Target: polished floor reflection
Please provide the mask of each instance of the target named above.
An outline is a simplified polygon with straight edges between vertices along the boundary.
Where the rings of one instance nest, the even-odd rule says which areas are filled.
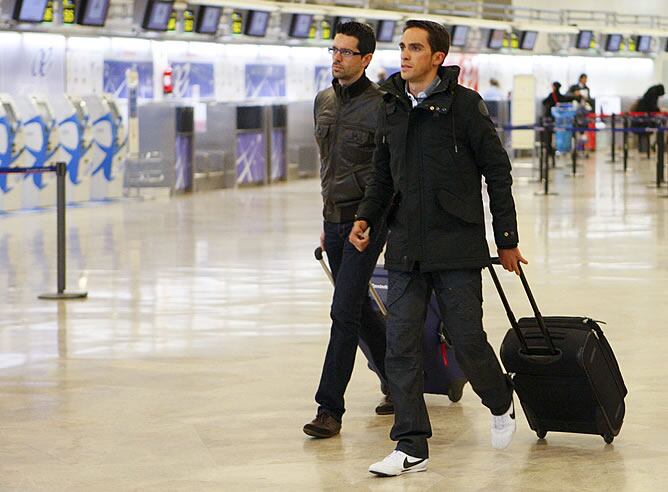
[[[638,159],[627,176],[617,172],[602,153],[582,167],[583,177],[569,178],[567,167],[555,170],[554,196],[535,195],[541,186],[529,182],[530,170],[518,163],[516,188],[522,250],[531,263],[526,271],[545,314],[587,315],[607,322],[605,329],[619,359],[629,390],[626,421],[619,437],[607,447],[599,437],[553,433],[539,442],[520,414],[518,432],[509,449],[499,452],[489,446],[489,416],[468,386],[461,402],[453,405],[444,396],[427,398],[434,429],[429,472],[382,480],[367,473],[367,466],[393,449],[387,435],[392,418],[375,416],[372,411],[380,396],[377,383],[360,358],[347,395],[347,410],[341,436],[324,441],[309,440],[300,429],[315,413],[313,399],[328,335],[328,303],[332,290],[312,255],[320,230],[319,182],[311,180],[262,188],[221,191],[161,200],[133,201],[70,209],[68,217],[68,287],[88,289],[90,299],[65,303],[38,301],[37,295],[55,289],[55,218],[53,211],[0,217],[0,288],[2,292],[0,330],[0,490],[351,490],[659,490],[668,479],[668,397],[664,388],[668,342],[668,199],[646,185],[653,180],[653,162]],[[497,349],[508,325],[499,302],[486,277],[486,327]],[[503,276],[518,314],[529,312],[517,281]]]

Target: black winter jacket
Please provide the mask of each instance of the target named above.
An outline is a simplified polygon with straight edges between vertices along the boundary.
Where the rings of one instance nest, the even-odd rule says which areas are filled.
[[[373,166],[372,161],[376,126],[382,95],[377,85],[371,82],[364,74],[360,79],[348,87],[342,87],[335,79],[331,87],[318,93],[315,100],[314,111],[316,138],[320,150],[323,205],[323,216],[326,221],[337,223],[353,221],[358,205],[364,195],[364,191],[371,178]]]
[[[393,208],[388,219],[389,234],[384,267],[408,272],[418,266],[421,271],[483,267],[489,263],[489,253],[485,233],[481,177],[485,177],[492,215],[495,240],[499,248],[517,247],[518,239],[515,207],[511,191],[512,182],[510,161],[500,142],[483,101],[478,93],[457,84],[459,67],[451,66],[438,69],[441,82],[433,93],[413,109],[405,91],[405,83],[397,73],[380,86],[386,92],[380,112],[374,159],[374,175],[358,211],[358,218],[367,220],[373,228],[393,199]]]

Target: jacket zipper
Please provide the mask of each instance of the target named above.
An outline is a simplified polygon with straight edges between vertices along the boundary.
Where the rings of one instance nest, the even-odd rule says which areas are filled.
[[[336,165],[333,163],[338,162],[338,152],[336,156],[333,155],[338,147],[339,132],[338,130],[339,122],[341,111],[341,103],[337,97],[336,102],[336,115],[332,129],[334,134],[331,140],[332,144],[330,148],[330,156],[333,156],[330,160],[331,176],[333,181],[335,182],[336,170]]]
[[[425,209],[424,197],[425,193],[423,188],[425,174],[423,153],[420,151],[420,162],[419,183],[420,205],[421,209],[419,213],[420,241],[419,261],[424,262],[425,255],[424,254],[424,247],[426,239],[426,235],[424,229],[424,222],[423,217]],[[422,149],[421,128],[420,119],[417,120],[416,128],[418,139],[418,149]]]

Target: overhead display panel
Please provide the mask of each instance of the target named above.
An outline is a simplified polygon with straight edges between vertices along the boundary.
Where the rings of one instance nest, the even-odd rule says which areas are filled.
[[[43,21],[46,7],[49,0],[17,0],[15,6],[13,18],[17,21],[22,22],[39,23]]]
[[[254,10],[249,10],[245,27],[244,34],[248,36],[258,37],[262,37],[266,36],[270,16],[270,12]]]
[[[651,36],[641,35],[636,37],[635,44],[637,52],[646,53],[651,50]]]
[[[589,30],[579,31],[576,42],[576,48],[579,49],[585,50],[590,48],[591,43],[593,39],[593,32]]]
[[[201,6],[197,15],[196,28],[196,32],[204,34],[214,34],[217,32],[222,12],[222,7],[205,6]]]
[[[456,25],[451,27],[451,45],[455,47],[465,47],[466,45],[469,28],[468,26]]]
[[[103,27],[105,24],[109,6],[110,0],[80,0],[78,7],[77,22],[82,25]]]
[[[142,25],[142,27],[147,30],[162,31],[167,31],[173,8],[173,0],[151,0],[148,2]]]
[[[498,49],[502,48],[505,37],[506,32],[501,29],[494,29],[490,30],[488,39],[487,43],[487,47],[491,49]]]
[[[609,52],[617,52],[620,50],[621,44],[623,40],[623,36],[620,34],[607,34],[606,39],[605,50]]]
[[[297,13],[292,16],[289,32],[289,36],[295,38],[306,39],[310,37],[310,33],[313,22],[313,14],[303,14]]]
[[[377,25],[376,36],[378,42],[391,42],[393,41],[396,25],[396,21],[390,20],[380,20]]]
[[[522,50],[533,50],[535,46],[537,40],[538,34],[536,31],[523,31],[520,38],[519,48]]]

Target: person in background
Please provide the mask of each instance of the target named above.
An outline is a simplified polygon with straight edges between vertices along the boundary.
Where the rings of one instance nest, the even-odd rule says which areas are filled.
[[[665,89],[663,84],[656,84],[658,85],[651,86],[639,100],[634,104],[633,111],[640,112],[646,112],[650,113],[657,112],[661,110],[658,103],[659,98],[665,95]]]
[[[543,111],[543,117],[553,119],[552,113],[551,111],[553,107],[560,103],[572,102],[573,98],[571,97],[560,93],[561,85],[558,81],[552,82],[552,90],[550,94],[542,101]]]
[[[590,90],[587,85],[588,77],[586,73],[582,73],[579,77],[578,82],[569,87],[566,95],[576,101],[588,111],[592,111],[593,107]]]
[[[663,84],[657,84],[649,88],[641,98],[634,103],[630,109],[631,112],[650,113],[654,113],[662,111],[657,100],[665,94],[665,89]],[[633,127],[656,127],[656,120],[650,117],[638,117],[630,120]],[[640,152],[645,152],[649,151],[650,141],[650,135],[646,133],[638,133],[638,148]]]
[[[384,320],[373,310],[367,292],[369,281],[386,238],[386,227],[381,223],[373,233],[374,247],[362,253],[356,250],[347,240],[356,212],[372,173],[372,159],[378,111],[382,97],[378,87],[366,77],[365,70],[371,61],[376,45],[375,34],[370,26],[356,22],[338,24],[330,52],[332,56],[332,86],[318,93],[315,100],[314,111],[317,143],[320,151],[324,225],[320,240],[322,249],[327,252],[327,258],[336,283],[330,313],[332,322],[328,347],[315,400],[319,405],[315,419],[305,425],[302,430],[311,437],[328,438],[339,433],[344,412],[344,394],[352,374],[358,344],[361,337],[369,348],[373,362],[378,370],[382,385],[386,387],[384,363],[386,342]],[[391,399],[387,395],[375,411],[379,414],[391,414],[394,410]]]
[[[386,368],[390,390],[395,406],[395,419],[390,438],[397,442],[394,452],[368,468],[370,472],[384,477],[427,470],[429,456],[428,443],[432,431],[423,395],[422,330],[429,298],[435,292],[461,367],[476,393],[491,413],[491,445],[499,450],[509,445],[516,428],[512,383],[504,373],[483,329],[481,269],[490,263],[486,234],[481,179],[485,179],[498,255],[505,269],[519,273],[519,262],[527,263],[519,251],[516,213],[512,192],[511,163],[499,139],[484,102],[479,94],[458,84],[460,67],[442,65],[450,48],[450,35],[442,24],[424,20],[408,20],[400,42],[401,72],[391,76],[380,88],[385,92],[378,118],[373,178],[359,207],[349,240],[360,252],[374,247],[374,230],[383,229],[387,212],[387,226],[390,230],[384,264],[388,271]]]
[[[491,78],[489,81],[490,87],[484,92],[482,96],[485,101],[498,101],[506,99],[500,88],[500,85],[497,79]]]

